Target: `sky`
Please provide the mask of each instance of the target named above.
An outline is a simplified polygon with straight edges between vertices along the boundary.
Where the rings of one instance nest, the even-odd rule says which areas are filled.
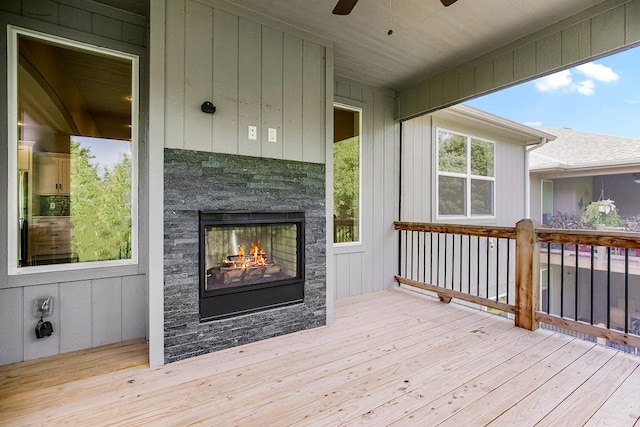
[[[95,157],[92,161],[98,167],[98,171],[101,175],[106,167],[111,169],[121,161],[124,155],[131,156],[131,144],[129,141],[125,141],[110,139],[77,136],[73,136],[73,140],[79,142],[82,147],[88,148]]]
[[[579,131],[627,137],[640,138],[640,47],[631,49],[507,89],[466,102],[467,105],[498,115],[519,123],[534,127],[570,128]]]

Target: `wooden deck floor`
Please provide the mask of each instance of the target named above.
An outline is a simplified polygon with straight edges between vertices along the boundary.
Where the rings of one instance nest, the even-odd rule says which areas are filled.
[[[334,325],[255,343],[151,369],[139,361],[146,347],[140,341],[0,368],[0,425],[187,425],[191,424],[268,426],[291,425],[447,425],[451,426],[496,425],[640,425],[640,358],[544,330],[530,332],[514,327],[511,320],[398,290],[338,300]]]

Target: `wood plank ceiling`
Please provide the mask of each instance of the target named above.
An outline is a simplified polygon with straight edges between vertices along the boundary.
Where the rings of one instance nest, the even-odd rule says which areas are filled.
[[[336,16],[331,13],[337,0],[294,1],[290,0],[229,0],[227,1],[334,41],[335,73],[369,84],[398,91],[543,28],[602,2],[602,0],[460,0],[446,9],[439,0],[360,0],[349,16]],[[386,34],[390,28],[394,31],[392,35]]]

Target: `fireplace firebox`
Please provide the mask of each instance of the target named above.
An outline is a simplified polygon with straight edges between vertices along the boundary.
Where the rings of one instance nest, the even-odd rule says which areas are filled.
[[[220,319],[270,308],[303,302],[304,296],[304,212],[259,212],[199,211],[200,273],[200,321]]]

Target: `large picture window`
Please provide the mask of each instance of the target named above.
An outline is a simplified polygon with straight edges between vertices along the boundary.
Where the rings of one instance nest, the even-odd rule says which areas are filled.
[[[361,111],[350,107],[335,105],[334,110],[334,140],[333,151],[334,171],[333,175],[334,201],[334,243],[356,243],[360,241],[360,193],[361,155]]]
[[[495,201],[495,144],[490,141],[442,129],[437,129],[437,211],[438,217],[475,217],[479,216],[494,217]]]
[[[13,272],[65,269],[97,262],[115,265],[136,262],[136,162],[138,57],[9,27],[9,113],[10,221],[9,246],[10,266]]]

